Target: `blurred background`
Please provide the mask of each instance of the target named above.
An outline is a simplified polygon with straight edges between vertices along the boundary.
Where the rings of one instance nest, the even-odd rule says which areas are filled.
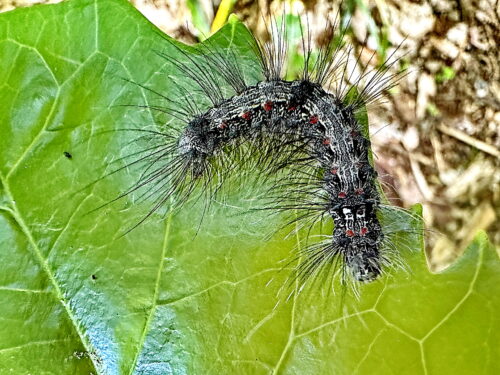
[[[351,20],[348,37],[361,58],[353,64],[375,66],[393,53],[401,60],[393,68],[395,72],[405,67],[408,73],[387,99],[369,110],[370,128],[377,169],[383,177],[386,193],[392,203],[406,208],[417,202],[423,203],[426,225],[430,230],[427,236],[427,246],[431,267],[440,270],[460,255],[479,229],[487,230],[494,244],[500,249],[500,59],[500,2],[496,0],[402,0],[394,1],[372,0],[343,0],[340,10],[342,17]],[[132,0],[133,4],[153,23],[172,37],[191,44],[201,41],[224,24],[230,13],[236,13],[258,36],[265,37],[265,17],[282,16],[282,1],[254,0]],[[288,30],[300,30],[299,22],[304,23],[305,17],[299,18],[296,14],[307,15],[313,46],[321,46],[325,41],[325,19],[334,20],[341,2],[321,0],[286,1]],[[0,11],[41,3],[58,2],[51,0],[0,0]],[[292,57],[289,69],[292,75],[301,68],[302,61],[296,52],[290,52]],[[291,51],[300,49],[300,33],[291,33]],[[377,57],[369,60],[374,51]]]

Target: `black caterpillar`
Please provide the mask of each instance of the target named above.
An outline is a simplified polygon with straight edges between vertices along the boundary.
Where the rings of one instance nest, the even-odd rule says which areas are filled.
[[[241,94],[221,103],[190,122],[179,139],[179,153],[186,161],[186,169],[191,170],[193,178],[202,178],[207,172],[208,159],[214,157],[230,143],[254,137],[269,137],[276,141],[292,142],[306,156],[303,161],[314,163],[323,171],[323,178],[319,180],[315,190],[323,189],[322,202],[316,202],[318,208],[326,212],[333,218],[335,225],[331,246],[320,251],[342,254],[354,277],[360,281],[370,281],[380,275],[380,252],[379,245],[382,235],[381,228],[375,213],[379,203],[378,193],[375,184],[376,173],[368,160],[369,141],[362,135],[352,107],[343,105],[335,96],[327,93],[318,84],[308,81],[289,82],[278,80],[261,83],[244,90]]]
[[[156,144],[146,149],[127,166],[138,164],[144,166],[140,179],[133,187],[114,200],[121,198],[143,187],[148,187],[145,198],[155,198],[150,212],[142,221],[172,200],[181,206],[200,186],[207,202],[218,192],[221,185],[232,174],[258,166],[266,178],[274,181],[268,209],[298,213],[294,220],[315,223],[329,217],[335,222],[333,232],[329,239],[309,246],[299,255],[302,259],[296,274],[303,281],[317,274],[321,268],[342,261],[356,281],[368,282],[377,278],[389,262],[390,247],[377,215],[382,206],[376,171],[371,164],[370,142],[359,119],[369,104],[374,102],[401,78],[401,73],[386,74],[397,61],[383,64],[377,71],[363,70],[352,86],[343,83],[353,75],[347,64],[352,51],[338,42],[345,37],[347,26],[338,29],[313,62],[310,45],[310,36],[303,36],[304,62],[302,78],[292,81],[285,81],[282,74],[287,48],[285,23],[271,25],[271,43],[261,43],[250,33],[250,47],[260,62],[264,79],[256,84],[248,86],[234,53],[223,53],[210,45],[210,38],[201,48],[202,56],[188,54],[184,48],[167,39],[183,57],[182,61],[164,53],[158,53],[192,80],[198,88],[195,92],[206,97],[212,105],[203,111],[197,101],[184,87],[178,87],[184,94],[181,100],[175,101],[149,88],[142,86],[167,102],[167,106],[146,106],[167,114],[187,124],[179,129],[173,127],[163,131],[138,130],[146,133]],[[228,97],[221,88],[221,82],[232,88],[234,94]],[[333,86],[334,90],[330,93],[324,88]]]

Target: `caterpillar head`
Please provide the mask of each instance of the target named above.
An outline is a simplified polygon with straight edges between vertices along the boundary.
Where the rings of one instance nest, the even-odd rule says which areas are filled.
[[[374,280],[381,274],[381,263],[379,251],[377,244],[371,244],[363,243],[353,240],[350,247],[347,247],[344,257],[346,263],[350,270],[352,276],[355,280],[363,282],[369,282]]]
[[[381,261],[379,245],[383,237],[380,226],[374,212],[372,204],[362,204],[354,206],[344,206],[337,210],[335,214],[335,221],[336,225],[333,239],[336,245],[341,248],[345,262],[349,269],[353,278],[359,281],[366,282],[375,280],[381,274]]]

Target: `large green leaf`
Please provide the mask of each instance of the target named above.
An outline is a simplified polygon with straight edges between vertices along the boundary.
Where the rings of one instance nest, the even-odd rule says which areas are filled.
[[[162,120],[148,112],[115,105],[131,103],[150,103],[158,99],[136,86],[124,82],[121,76],[159,90],[167,96],[179,94],[171,79],[188,84],[179,71],[155,54],[155,49],[179,57],[178,52],[158,35],[158,31],[124,0],[75,0],[55,5],[34,7],[0,15],[0,374],[356,374],[500,374],[500,270],[498,258],[484,234],[479,234],[460,261],[441,274],[429,274],[418,236],[410,230],[398,239],[402,252],[410,272],[396,271],[373,283],[361,287],[359,299],[340,293],[329,295],[319,285],[285,301],[289,291],[276,295],[289,273],[280,261],[288,257],[302,234],[284,239],[281,232],[266,240],[265,235],[282,223],[283,217],[267,217],[257,212],[242,215],[253,202],[255,194],[250,188],[230,190],[224,202],[216,202],[199,228],[202,201],[165,218],[158,214],[124,237],[119,236],[147,212],[148,204],[133,204],[132,196],[92,213],[88,212],[123,191],[138,175],[132,170],[110,176],[84,190],[86,185],[121,164],[112,162],[135,148],[134,134],[106,130],[152,125]],[[234,46],[251,81],[258,71],[248,49],[248,35],[242,25],[234,20],[213,37],[213,46]],[[417,229],[422,224],[410,215],[398,219],[403,228]]]

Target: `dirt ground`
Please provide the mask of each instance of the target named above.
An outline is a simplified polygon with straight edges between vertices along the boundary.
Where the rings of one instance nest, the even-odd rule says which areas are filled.
[[[500,95],[500,0],[430,0],[426,1],[412,0],[390,1],[376,0],[344,1],[344,5],[352,9],[352,41],[366,58],[386,38],[394,47],[403,42],[396,54],[403,57],[409,72],[401,81],[396,91],[388,101],[370,109],[370,124],[377,167],[386,182],[387,193],[394,204],[406,207],[418,202],[423,203],[426,226],[430,229],[427,245],[432,267],[437,270],[447,265],[461,253],[479,229],[486,229],[493,243],[500,245]],[[170,35],[188,42],[195,41],[192,23],[193,9],[189,9],[184,0],[132,0],[146,17]],[[277,9],[277,4],[262,0],[238,0],[233,9],[257,33],[263,32],[262,14],[267,15]],[[327,14],[335,15],[338,4],[326,1],[306,0],[302,2],[288,2],[295,9],[307,12],[311,25],[320,24],[316,20]],[[217,11],[218,1],[200,0],[191,2],[198,6],[197,10],[210,24]],[[0,12],[44,0],[0,0]],[[389,46],[387,55],[394,50]]]

